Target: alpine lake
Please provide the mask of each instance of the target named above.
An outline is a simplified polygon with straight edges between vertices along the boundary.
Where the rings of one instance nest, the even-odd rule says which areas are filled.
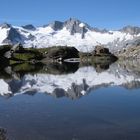
[[[7,67],[1,65],[0,70],[0,140],[140,140],[140,60],[125,60],[121,61],[119,60],[111,64],[89,63],[81,63],[77,62],[73,63],[55,63],[43,64],[39,63],[35,64],[23,63],[6,66]]]

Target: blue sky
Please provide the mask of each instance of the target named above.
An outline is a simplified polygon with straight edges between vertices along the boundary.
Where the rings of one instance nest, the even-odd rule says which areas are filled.
[[[71,17],[77,18],[85,22],[94,27],[113,29],[117,29],[123,27],[121,26],[129,25],[133,25],[140,26],[140,0],[0,0],[0,23],[5,22],[7,22],[14,25],[23,25],[28,24],[30,23],[34,25],[39,26],[49,23],[55,20],[58,20],[63,21],[68,19]]]

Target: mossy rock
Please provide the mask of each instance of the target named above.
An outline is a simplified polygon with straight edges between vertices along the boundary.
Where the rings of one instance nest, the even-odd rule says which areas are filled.
[[[62,60],[72,58],[79,58],[79,52],[76,48],[72,47],[53,47],[49,49],[46,53],[46,58],[51,59],[55,59],[53,60],[61,58]]]
[[[9,45],[8,45],[2,45],[4,46],[0,46],[0,56],[5,56],[3,55],[13,47]]]
[[[43,57],[43,55],[39,52],[37,50],[31,51],[23,50],[25,51],[20,52],[22,51],[18,52],[20,51],[13,53],[11,60],[20,61],[26,61],[37,60],[41,60]]]
[[[13,58],[25,61],[28,61],[35,58],[35,54],[31,53],[14,53],[13,56]]]

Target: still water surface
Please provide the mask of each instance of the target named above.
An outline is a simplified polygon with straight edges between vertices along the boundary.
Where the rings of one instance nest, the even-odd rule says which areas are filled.
[[[10,140],[139,140],[140,138],[140,72],[138,66],[138,62],[124,63],[119,64],[118,62],[113,64],[107,69],[104,67],[87,66],[79,67],[73,71],[68,71],[68,69],[51,69],[47,74],[46,70],[51,68],[44,68],[45,72],[39,71],[36,73],[26,73],[22,74],[18,71],[12,71],[10,76],[1,75],[1,85],[5,86],[5,91],[0,90],[1,95],[0,100],[0,127],[6,129],[6,137]]]

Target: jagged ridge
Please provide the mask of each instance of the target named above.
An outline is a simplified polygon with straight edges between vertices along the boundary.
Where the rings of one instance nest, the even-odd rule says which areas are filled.
[[[0,25],[0,45],[7,44],[15,44],[18,42],[22,43],[25,47],[42,47],[59,46],[63,46],[67,45],[68,46],[72,46],[76,47],[79,51],[92,51],[96,45],[104,45],[109,48],[110,48],[111,51],[118,50],[119,50],[124,47],[129,46],[128,43],[130,42],[134,42],[136,38],[140,38],[140,27],[127,26],[117,31],[110,31],[105,29],[101,30],[97,28],[94,28],[85,23],[73,18],[71,18],[68,20],[63,22],[59,21],[55,21],[47,25],[40,27],[35,27],[31,24],[20,27],[10,25],[10,24],[5,23]]]

